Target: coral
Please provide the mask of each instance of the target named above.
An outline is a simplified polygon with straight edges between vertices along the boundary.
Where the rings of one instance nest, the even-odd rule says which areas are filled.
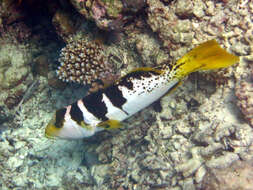
[[[33,69],[32,69],[34,73],[35,74],[47,77],[49,72],[49,66],[50,62],[47,56],[45,55],[41,55],[36,57],[33,59]]]
[[[9,0],[5,0],[0,2],[0,84],[0,105],[5,104],[7,108],[11,110],[20,103],[27,88],[29,84],[33,78],[31,71],[30,65],[32,61],[33,54],[36,50],[35,46],[28,42],[31,36],[31,30],[25,23],[26,14],[21,10],[16,1]],[[13,127],[18,126],[14,125]]]
[[[66,88],[67,85],[68,84],[59,79],[55,76],[55,71],[53,72],[49,72],[47,76],[48,85],[53,88],[57,89],[61,89],[62,90]]]
[[[30,68],[29,64],[31,61],[32,56],[31,55],[29,51],[27,51],[26,47],[21,45],[22,46],[18,46],[11,44],[4,44],[6,45],[0,47],[0,89],[9,89],[19,85],[20,84],[26,79],[29,74],[30,70]]]
[[[148,13],[148,17],[147,21],[153,32],[157,32],[158,35],[163,44],[163,46],[172,52],[174,52],[170,50],[175,50],[180,48],[179,44],[182,44],[188,46],[192,43],[192,38],[193,40],[194,33],[192,30],[192,23],[188,17],[184,19],[178,19],[175,12],[175,6],[164,5],[162,2],[154,0],[148,0],[147,3],[149,5],[147,13]],[[185,11],[187,10],[191,3],[187,3],[189,6],[184,6],[184,4],[180,4],[180,2],[178,2],[177,9],[179,9],[178,5],[180,5],[183,10],[178,11],[178,14],[182,14],[179,12],[183,12],[188,15],[189,10]],[[169,53],[173,57],[177,57],[182,54],[187,50],[183,50],[181,47],[180,49],[181,52],[178,52],[178,54],[173,53],[175,54]]]
[[[1,92],[0,97],[0,102],[5,104],[9,109],[11,109],[18,105],[22,98],[29,84],[33,78],[31,71],[30,65],[29,65],[32,61],[32,55],[33,50],[32,46],[26,45],[19,45],[10,43],[6,43],[0,47],[0,88]]]
[[[245,118],[253,128],[253,67],[249,65],[249,68],[246,69],[246,75],[244,75],[244,78],[240,80],[236,83],[235,94],[237,97],[237,104]]]
[[[211,169],[205,177],[204,177],[202,186],[198,189],[212,190],[216,189],[223,190],[228,190],[226,189],[233,190],[237,190],[241,189],[248,190],[252,189],[253,185],[253,180],[252,182],[253,176],[252,168],[253,170],[252,160],[242,161],[238,160],[229,167],[225,169]]]
[[[98,42],[94,41],[88,42],[84,39],[81,39],[77,41],[70,40],[66,46],[61,51],[59,61],[61,65],[58,67],[57,74],[60,79],[67,82],[74,82],[84,84],[91,84],[98,80],[108,79],[108,76],[113,74],[113,70],[112,65],[106,62],[104,58],[102,46]]]
[[[63,40],[67,41],[68,37],[73,34],[74,34],[75,30],[74,23],[71,17],[68,13],[61,10],[57,10],[54,15],[52,21],[53,24],[55,28],[57,33]]]
[[[251,30],[248,30],[249,25],[251,28],[250,19],[247,15],[251,10],[246,10],[246,8],[239,3],[232,1],[226,2],[198,1],[182,1],[184,0],[171,1],[164,3],[159,0],[147,0],[148,7],[147,10],[148,17],[147,21],[153,32],[156,32],[164,47],[172,58],[180,57],[188,50],[180,47],[185,46],[189,47],[194,44],[198,41],[203,41],[214,38],[219,39],[224,42],[225,47],[229,47],[228,43],[233,44],[231,50],[237,53],[237,49],[243,52],[243,55],[248,55],[250,47],[247,43],[250,39]],[[246,40],[241,40],[237,38],[239,36],[245,36]],[[239,9],[242,9],[239,14],[235,14]],[[224,12],[220,10],[224,8]],[[229,6],[231,10],[228,9]]]
[[[156,40],[149,35],[145,34],[138,34],[140,35],[136,35],[135,38],[136,48],[141,57],[142,61],[145,66],[152,67],[156,66],[168,61],[168,56],[165,52],[161,50],[157,40]]]
[[[13,120],[13,115],[7,111],[6,107],[4,106],[0,106],[0,138],[1,140],[1,135],[2,131],[4,131],[8,126],[10,121]]]
[[[22,22],[18,22],[10,25],[6,25],[1,29],[0,27],[0,43],[6,43],[7,41],[12,43],[19,44],[20,42],[24,42],[28,40],[31,36],[31,32],[29,28],[23,23]]]
[[[0,16],[2,20],[2,24],[6,24],[8,25],[15,22],[15,21],[23,19],[26,16],[24,12],[22,12],[15,1],[16,0],[4,0],[0,2]]]
[[[94,20],[96,24],[99,28],[109,30],[122,29],[124,24],[133,18],[136,12],[143,8],[145,5],[145,1],[143,0],[132,0],[128,1],[114,0],[93,0],[85,1],[75,0],[71,0],[72,3],[79,13],[83,15],[88,19]]]
[[[247,31],[246,32],[242,32],[244,31],[238,29],[238,33],[242,36],[240,39],[232,38],[230,40],[231,44],[235,45],[234,46],[231,50],[242,57],[241,60],[240,64],[236,67],[236,71],[237,71],[234,75],[236,80],[235,89],[235,94],[237,98],[237,105],[240,109],[243,115],[243,116],[249,124],[253,127],[253,63],[253,39],[252,37],[253,27],[250,20],[246,15],[244,19],[244,20],[240,22],[233,21],[233,25],[240,24],[240,28],[241,28]],[[241,15],[245,15],[246,11],[243,7]],[[253,13],[253,8],[251,5],[251,12],[251,16]]]
[[[35,54],[38,55],[42,49],[46,50],[45,46],[48,45],[45,39],[48,39],[48,32],[46,38],[43,31],[49,32],[48,27],[43,27],[40,22],[40,27],[33,27],[38,24],[33,22],[39,18],[34,13],[36,11],[27,7],[30,2],[31,7],[35,8],[32,4],[35,5],[30,1],[23,1],[18,5],[18,1],[8,0],[0,1],[0,84],[0,103],[5,105],[11,110],[19,104],[30,85],[37,76],[33,75],[36,72],[46,76],[49,69],[44,67],[45,63],[42,67],[43,60],[33,60]],[[31,68],[33,62],[37,62],[37,68]],[[41,9],[41,5],[35,6]],[[43,15],[42,10],[40,9],[40,14]],[[45,47],[40,48],[42,44]],[[52,46],[52,43],[48,46]]]
[[[19,103],[22,99],[24,94],[23,90],[18,90],[20,91],[15,91],[14,94],[9,94],[7,98],[5,99],[4,104],[9,108],[7,109],[12,109],[19,104]]]
[[[5,0],[0,2],[0,43],[3,43],[1,39],[4,39],[4,42],[8,41],[12,43],[17,43],[26,41],[31,35],[31,31],[30,30],[23,21],[25,19],[26,15],[18,6],[15,1],[11,0]]]

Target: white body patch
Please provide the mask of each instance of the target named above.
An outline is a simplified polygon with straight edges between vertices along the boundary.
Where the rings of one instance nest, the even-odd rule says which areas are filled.
[[[128,117],[128,116],[125,112],[118,108],[113,105],[109,99],[104,93],[103,95],[103,99],[102,99],[105,104],[107,108],[107,112],[106,117],[110,118],[111,119],[121,121]]]
[[[68,106],[64,118],[65,120],[62,129],[59,131],[58,136],[62,138],[74,139],[78,139],[91,136],[95,134],[95,132],[102,130],[101,128],[97,128],[96,126],[90,126],[90,128],[88,129],[86,129],[81,126],[75,121],[71,119],[70,111],[71,107],[72,106]]]
[[[119,86],[119,88],[122,92],[123,96],[127,101],[122,107],[127,113],[129,113],[128,117],[136,113],[144,108],[148,106],[160,98],[179,82],[177,79],[172,80],[168,82],[165,77],[158,76],[151,76],[153,77],[146,78],[140,79],[142,80],[137,79],[133,79],[132,81],[133,85],[133,89],[131,89],[131,90],[124,86]]]

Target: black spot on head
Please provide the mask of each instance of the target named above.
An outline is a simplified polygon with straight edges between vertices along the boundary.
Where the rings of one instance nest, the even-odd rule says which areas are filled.
[[[66,108],[62,108],[56,111],[56,117],[55,126],[58,128],[62,128],[64,120],[64,117],[67,109]]]

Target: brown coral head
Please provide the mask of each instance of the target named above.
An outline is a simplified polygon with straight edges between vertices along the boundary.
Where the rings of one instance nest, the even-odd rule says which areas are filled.
[[[95,81],[101,79],[105,74],[113,72],[112,67],[110,64],[104,61],[103,49],[100,43],[95,41],[87,42],[84,38],[76,41],[70,40],[66,46],[61,51],[59,61],[61,65],[58,67],[57,74],[60,79],[66,82],[73,82],[83,84],[90,84]]]

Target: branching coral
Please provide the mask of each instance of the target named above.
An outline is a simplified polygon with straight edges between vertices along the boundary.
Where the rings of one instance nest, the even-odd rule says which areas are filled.
[[[61,51],[59,61],[62,65],[58,67],[57,74],[60,79],[67,82],[72,82],[84,84],[91,84],[96,81],[105,79],[113,73],[112,65],[106,62],[103,53],[103,49],[101,45],[96,41],[88,42],[83,39],[75,41],[71,39],[67,45]]]

